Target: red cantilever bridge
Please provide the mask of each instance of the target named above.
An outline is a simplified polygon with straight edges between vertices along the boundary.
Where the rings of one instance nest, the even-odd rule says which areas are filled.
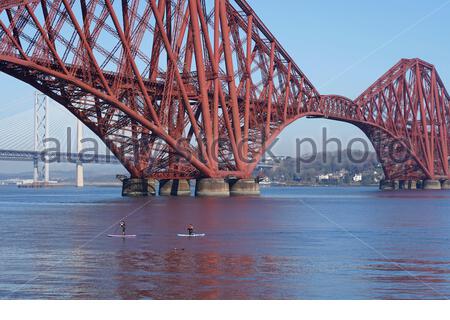
[[[444,181],[450,178],[448,159],[450,118],[449,96],[434,66],[418,59],[400,61],[354,101],[343,97],[320,95],[310,81],[246,2],[241,0],[3,0],[0,4],[0,70],[35,87],[64,106],[100,137],[128,170],[132,178],[149,179],[249,178],[267,148],[286,126],[303,117],[322,117],[350,123],[359,127],[374,144],[387,179],[407,181],[427,180]]]

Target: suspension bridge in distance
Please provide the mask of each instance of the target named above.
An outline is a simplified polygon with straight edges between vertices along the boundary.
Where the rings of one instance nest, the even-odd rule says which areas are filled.
[[[29,84],[62,105],[99,137],[129,172],[129,178],[123,181],[123,195],[146,195],[158,180],[161,194],[181,195],[190,192],[190,180],[196,180],[196,195],[201,196],[254,195],[259,193],[259,187],[252,174],[269,147],[286,127],[301,118],[322,118],[349,123],[359,128],[373,144],[386,178],[381,184],[383,190],[402,189],[449,189],[450,97],[435,67],[431,64],[418,58],[401,60],[354,100],[342,96],[321,94],[245,0],[130,0],[126,1],[96,0],[7,0],[0,3],[0,71]]]
[[[52,163],[70,163],[76,165],[76,187],[84,187],[83,164],[103,164],[122,165],[104,146],[101,151],[106,151],[104,155],[98,153],[103,144],[91,134],[87,140],[98,145],[95,152],[89,151],[83,151],[83,130],[81,122],[77,121],[75,141],[71,135],[72,128],[67,126],[67,115],[59,113],[54,118],[51,111],[55,112],[62,107],[53,105],[48,97],[36,92],[34,102],[34,110],[20,113],[14,116],[8,117],[0,121],[0,134],[3,138],[0,142],[0,161],[17,162],[33,162],[33,181],[29,187],[44,187],[50,185],[50,167]],[[71,152],[73,143],[77,148],[76,152]]]

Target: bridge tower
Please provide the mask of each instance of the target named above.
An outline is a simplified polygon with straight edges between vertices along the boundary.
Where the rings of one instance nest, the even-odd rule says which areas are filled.
[[[33,179],[34,183],[42,182],[49,183],[49,163],[47,158],[44,153],[48,146],[49,130],[49,104],[47,96],[39,92],[35,92],[34,115],[34,151],[38,154],[34,160],[34,166]],[[39,162],[43,162],[42,166]]]

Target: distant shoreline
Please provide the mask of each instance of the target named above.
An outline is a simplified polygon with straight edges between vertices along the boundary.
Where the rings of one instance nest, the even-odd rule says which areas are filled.
[[[364,185],[356,185],[346,184],[332,185],[312,184],[277,184],[263,185],[259,184],[261,188],[267,188],[271,187],[275,188],[284,187],[343,187],[348,188],[369,187],[378,187],[378,184]]]

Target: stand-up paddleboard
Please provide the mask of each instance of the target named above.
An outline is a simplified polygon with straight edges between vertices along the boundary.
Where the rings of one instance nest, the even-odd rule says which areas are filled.
[[[179,234],[176,236],[181,237],[204,237],[207,235],[203,233],[204,234],[191,234],[193,235],[185,234]]]
[[[110,234],[112,235],[108,235],[108,237],[115,238],[123,238],[121,239],[130,238],[135,238],[138,236],[136,235],[114,235]]]

